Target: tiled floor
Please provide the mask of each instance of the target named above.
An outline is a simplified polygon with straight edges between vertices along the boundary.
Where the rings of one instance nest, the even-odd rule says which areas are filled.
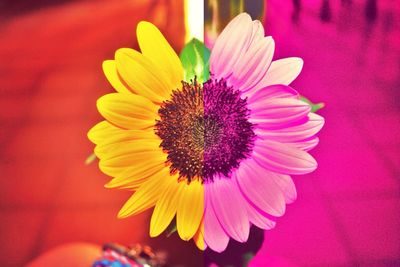
[[[101,71],[101,61],[112,57],[116,48],[136,45],[134,33],[136,23],[148,15],[161,26],[176,48],[180,48],[182,30],[175,20],[167,20],[150,9],[144,1],[76,1],[13,16],[1,21],[0,32],[0,126],[0,229],[2,266],[20,266],[40,253],[66,242],[85,241],[100,244],[111,241],[127,244],[139,241],[148,242],[164,250],[170,244],[163,238],[152,240],[147,239],[147,214],[124,220],[117,220],[114,215],[130,193],[103,189],[103,185],[107,179],[97,168],[96,164],[85,166],[84,161],[92,147],[86,137],[87,130],[100,119],[95,108],[95,99],[111,90]],[[323,101],[327,106],[320,112],[326,119],[326,124],[320,135],[320,145],[313,152],[319,163],[319,169],[310,175],[294,178],[298,188],[298,200],[289,206],[286,215],[280,218],[275,229],[265,233],[265,241],[256,260],[282,258],[296,266],[400,266],[400,107],[398,101],[400,94],[400,9],[391,1],[379,2],[377,20],[370,24],[365,22],[362,1],[351,1],[352,5],[341,6],[337,0],[331,7],[331,21],[323,23],[319,20],[320,1],[309,1],[303,6],[297,23],[291,23],[292,7],[277,0],[268,2],[267,31],[276,41],[276,57],[301,56],[305,61],[304,71],[293,86],[315,101]],[[202,255],[192,245],[169,248],[175,260],[182,255],[187,266],[197,266]],[[163,10],[165,1],[158,1],[156,8]]]

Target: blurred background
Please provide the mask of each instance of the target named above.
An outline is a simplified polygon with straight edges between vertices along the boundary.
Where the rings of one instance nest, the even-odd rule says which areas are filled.
[[[103,189],[108,178],[98,170],[96,164],[83,164],[94,146],[86,139],[86,132],[101,119],[96,110],[96,99],[112,90],[101,70],[101,61],[113,58],[114,51],[121,47],[137,47],[135,28],[140,19],[155,22],[178,53],[184,44],[185,34],[183,0],[121,0],[117,1],[95,0],[57,0],[27,1],[0,0],[0,106],[3,110],[0,114],[0,258],[3,266],[23,266],[42,253],[62,244],[79,241],[101,245],[107,242],[126,244],[139,242],[152,245],[156,250],[168,251],[170,262],[175,266],[204,266],[203,255],[191,242],[178,241],[176,236],[148,239],[148,213],[118,221],[116,214],[131,192]],[[206,23],[216,12],[211,5],[219,5],[220,22],[214,29],[218,32],[237,9],[243,8],[263,21],[268,35],[272,35],[276,43],[275,58],[298,56],[305,60],[303,72],[292,86],[315,102],[324,102],[326,107],[318,112],[327,120],[320,134],[320,144],[312,153],[319,161],[319,168],[314,173],[294,179],[298,189],[298,200],[287,208],[287,214],[279,219],[275,229],[264,233],[264,242],[257,244],[261,248],[251,264],[255,266],[400,266],[400,40],[400,6],[397,0],[290,0],[244,1],[238,8],[238,1],[206,1]],[[228,248],[226,259],[233,252]],[[231,241],[231,246],[239,246]]]

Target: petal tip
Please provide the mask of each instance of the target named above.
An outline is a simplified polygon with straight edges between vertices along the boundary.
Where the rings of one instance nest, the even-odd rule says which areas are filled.
[[[286,205],[284,204],[285,205],[279,205],[277,210],[276,208],[276,213],[272,215],[277,217],[281,217],[285,214],[286,210]]]
[[[185,241],[189,241],[193,236],[193,235],[191,236],[186,233],[182,233],[182,232],[181,230],[180,232],[178,228],[178,234],[181,239]]]
[[[117,217],[119,219],[123,219],[129,216],[129,212],[123,208],[118,212]]]
[[[102,63],[102,67],[103,71],[108,68],[111,64],[114,64],[114,60],[104,60]]]
[[[97,99],[96,104],[97,109],[101,114],[101,111],[104,107],[106,100],[107,96],[106,98],[107,95],[105,95],[101,96],[101,97]]]
[[[250,15],[246,12],[243,12],[241,13],[234,18],[233,20],[240,19],[246,19],[252,21],[252,19]]]
[[[109,182],[105,184],[104,183],[104,188],[109,189],[113,188],[111,181]]]
[[[249,230],[245,231],[243,231],[237,236],[236,240],[239,242],[244,243],[248,241],[249,235]]]
[[[149,234],[151,238],[153,238],[158,236],[162,233],[161,232],[157,231],[153,228],[156,228],[152,225],[151,224]]]
[[[136,55],[134,54],[140,54],[139,52],[131,48],[126,48],[122,47],[124,48],[120,48],[115,51],[115,60],[117,63],[122,59],[126,58],[127,57],[132,57]]]
[[[295,57],[294,59],[296,60],[298,65],[299,70],[299,74],[303,68],[304,64],[304,60],[303,59],[299,57]]]
[[[142,30],[146,30],[146,28],[157,28],[154,24],[148,21],[140,21],[137,25],[137,29],[138,31],[144,29]]]

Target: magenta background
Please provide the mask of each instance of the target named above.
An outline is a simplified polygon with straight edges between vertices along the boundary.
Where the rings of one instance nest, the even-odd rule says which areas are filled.
[[[325,102],[326,106],[320,113],[327,121],[320,134],[320,145],[311,153],[318,159],[319,167],[313,174],[294,178],[298,189],[298,200],[287,208],[287,213],[278,223],[276,229],[265,233],[265,242],[253,266],[265,266],[266,261],[274,266],[400,266],[400,201],[399,197],[400,173],[400,35],[400,5],[394,1],[377,1],[377,15],[375,20],[366,18],[366,1],[330,1],[330,21],[322,23],[320,18],[322,1],[304,1],[297,23],[290,23],[294,9],[283,1],[268,0],[266,30],[276,41],[276,57],[299,56],[305,60],[303,72],[292,85],[315,102]],[[287,264],[280,261],[279,257],[286,258]]]
[[[41,253],[66,242],[83,241],[100,244],[112,241],[128,244],[134,242],[146,242],[170,252],[172,260],[191,266],[202,266],[203,256],[193,244],[164,238],[149,239],[147,235],[148,227],[148,213],[124,220],[115,219],[117,211],[130,193],[102,188],[107,178],[98,171],[96,164],[86,166],[82,163],[93,147],[86,138],[86,131],[100,119],[95,107],[95,99],[112,90],[100,71],[101,60],[112,57],[116,48],[136,45],[134,30],[139,19],[149,19],[159,26],[178,51],[182,45],[181,16],[172,14],[168,7],[171,1],[156,1],[154,7],[148,8],[148,1],[89,1],[63,1],[58,5],[29,7],[21,11],[17,4],[7,16],[0,15],[0,107],[0,174],[0,255],[4,266],[20,266]],[[266,32],[274,37],[276,44],[276,58],[299,56],[305,60],[304,70],[293,86],[314,102],[325,101],[326,107],[319,113],[326,118],[326,124],[320,134],[321,143],[312,152],[319,162],[318,170],[309,175],[294,178],[298,191],[298,201],[288,206],[286,215],[279,219],[276,229],[265,232],[265,242],[251,266],[400,266],[400,103],[400,7],[396,1],[377,1],[377,15],[375,20],[366,21],[365,0],[330,1],[329,9],[325,3],[323,22],[320,17],[323,0],[303,1],[297,22],[293,22],[293,1],[270,0],[267,4]]]

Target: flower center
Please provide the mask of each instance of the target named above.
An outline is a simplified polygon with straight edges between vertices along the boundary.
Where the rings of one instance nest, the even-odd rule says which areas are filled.
[[[189,182],[194,179],[200,179],[204,182],[211,182],[216,175],[228,177],[231,171],[239,166],[241,160],[247,158],[252,150],[255,135],[253,131],[253,126],[248,120],[249,112],[246,99],[241,99],[238,91],[228,86],[224,80],[210,80],[202,85],[196,82],[190,83],[182,82],[182,90],[174,91],[170,100],[164,102],[159,110],[160,119],[156,123],[155,132],[162,139],[161,146],[168,154],[167,160],[170,165],[171,173],[179,172],[180,179],[185,179]]]

